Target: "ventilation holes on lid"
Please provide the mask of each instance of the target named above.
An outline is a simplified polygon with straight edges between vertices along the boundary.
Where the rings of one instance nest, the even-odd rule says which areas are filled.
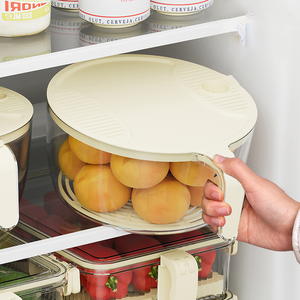
[[[68,120],[66,120],[69,125],[75,124],[78,125],[86,131],[90,132],[97,135],[102,136],[109,138],[121,135],[125,133],[123,126],[113,113],[104,107],[100,106],[97,102],[92,101],[83,95],[75,94],[68,92],[56,96],[58,106],[59,110]],[[72,110],[68,109],[72,106]]]
[[[246,109],[248,108],[248,103],[242,92],[238,86],[232,85],[229,86],[226,82],[223,81],[226,77],[204,67],[202,68],[186,68],[180,70],[180,75],[182,79],[189,87],[191,89],[200,95],[202,99],[205,99],[212,103],[221,107],[224,109],[232,110],[236,111]]]
[[[214,104],[225,109],[232,110],[236,111],[239,110],[247,109],[248,105],[247,101],[246,100],[241,93],[241,92],[234,87],[230,87],[230,92],[228,93],[211,93],[211,95],[208,94],[210,93],[205,93],[204,97],[209,101]]]
[[[201,84],[201,88],[205,91],[209,93],[218,94],[223,94],[228,92],[229,90],[229,86],[225,83],[219,80],[209,80],[211,81],[206,81]]]
[[[7,98],[7,94],[3,92],[0,92],[0,101],[6,98]]]
[[[0,90],[0,100],[1,111],[12,112],[18,112],[25,108],[25,104],[24,103],[23,98],[19,97],[21,96],[10,91],[1,92]],[[2,96],[1,95],[5,96],[2,98],[1,99]],[[3,103],[1,100],[4,100]],[[9,101],[4,101],[7,100]]]

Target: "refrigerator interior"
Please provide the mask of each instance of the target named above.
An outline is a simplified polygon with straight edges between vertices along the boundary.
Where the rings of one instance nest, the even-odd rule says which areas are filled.
[[[300,145],[297,132],[300,128],[298,113],[300,106],[297,97],[299,93],[297,76],[299,71],[300,63],[298,58],[300,26],[297,14],[300,5],[291,0],[284,3],[279,1],[251,2],[245,0],[235,3],[240,7],[257,12],[257,19],[251,24],[246,24],[243,42],[236,33],[230,33],[138,51],[140,53],[163,55],[195,62],[223,73],[233,75],[252,96],[257,104],[259,115],[247,164],[260,175],[273,181],[283,188],[289,195],[295,199],[299,198],[299,185],[294,185],[300,175],[297,167],[300,162],[297,154],[300,150]],[[293,253],[277,253],[240,243],[237,254],[231,258],[230,289],[242,300],[259,299],[274,299],[291,298],[299,293],[299,287],[300,270],[294,258]],[[33,72],[0,78],[0,85],[14,90],[22,94],[32,101],[35,111],[44,111],[46,107],[46,88],[50,80],[63,66]],[[45,136],[46,128],[45,120],[42,113],[33,119],[33,138],[35,142],[32,147],[30,163],[31,170],[43,172],[47,165],[46,151],[36,150],[46,146]]]

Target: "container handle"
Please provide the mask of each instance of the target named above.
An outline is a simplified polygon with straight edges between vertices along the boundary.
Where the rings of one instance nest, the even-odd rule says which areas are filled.
[[[230,215],[225,217],[226,222],[224,226],[218,230],[218,234],[222,239],[227,240],[231,240],[236,239],[238,233],[238,229],[243,203],[245,193],[243,188],[239,181],[229,175],[224,173],[224,178],[226,183],[225,190],[224,201],[228,203],[232,207],[232,211]]]
[[[219,186],[224,193],[224,201],[230,205],[232,209],[232,213],[228,216],[225,217],[226,222],[224,226],[218,229],[218,234],[223,240],[227,241],[231,241],[236,239],[238,233],[238,229],[244,198],[245,192],[241,184],[238,180],[231,176],[225,173],[217,167],[209,157],[198,153],[198,160],[205,163],[211,167],[217,172],[220,179],[220,186]],[[234,157],[234,154],[228,149],[227,153],[222,155],[229,157]]]
[[[80,273],[78,268],[72,265],[62,261],[61,263],[66,267],[67,271],[67,283],[64,288],[64,296],[68,296],[71,294],[75,294],[79,293],[81,289],[80,278]]]
[[[162,255],[161,256],[161,262],[158,268],[158,280],[157,299],[160,300],[194,300],[197,298],[198,282],[198,268],[197,263],[193,256],[182,250],[172,250]]]
[[[1,206],[0,215],[0,228],[4,230],[9,230],[16,226],[18,222],[19,218],[19,198],[18,175],[18,170],[17,161],[15,156],[11,149],[0,139],[0,208]]]

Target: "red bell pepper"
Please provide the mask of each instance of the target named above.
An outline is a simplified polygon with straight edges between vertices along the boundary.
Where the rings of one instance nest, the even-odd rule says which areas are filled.
[[[90,300],[110,300],[110,289],[104,285],[105,286],[101,286],[90,284],[86,287],[86,289],[90,296]]]
[[[52,236],[54,235],[53,232],[54,231],[61,234],[65,234],[79,231],[82,229],[81,228],[77,226],[77,225],[67,221],[61,217],[57,215],[51,215],[46,218],[40,221],[42,224],[46,226],[46,228],[42,228],[42,230],[46,233],[50,234]],[[54,230],[50,232],[49,230],[46,230],[50,228],[52,230]]]
[[[61,217],[67,221],[74,223],[76,222],[77,214],[73,211],[61,200],[56,192],[57,191],[48,191],[44,196],[43,203],[44,201],[44,207],[47,212],[51,215],[57,215]]]
[[[135,234],[130,234],[132,235],[123,236],[115,239],[115,249],[123,256],[132,256],[144,254],[151,252],[156,251],[163,249],[163,247],[160,242],[156,239],[150,236],[141,235]],[[145,266],[144,264],[140,265],[135,265],[133,271],[132,282],[134,289],[142,293],[148,291],[152,288],[157,286],[157,271],[159,260],[150,265]]]
[[[112,298],[120,299],[126,297],[128,292],[128,286],[131,281],[132,277],[132,272],[133,271],[129,270],[123,273],[115,273],[110,275],[100,274],[85,274],[84,277],[83,283],[87,292],[89,293],[92,300],[108,300]]]
[[[118,268],[113,270],[112,272],[106,270],[104,273],[94,270],[85,270],[81,273],[84,278],[82,281],[86,290],[90,295],[91,300],[108,300],[111,298],[121,299],[120,298],[126,297],[128,290],[128,286],[132,279],[132,270],[122,268]],[[74,249],[73,250],[82,257],[90,261],[99,262],[108,262],[118,260],[122,257],[118,253],[118,252],[111,248],[103,246],[100,242],[90,244],[81,246]]]
[[[158,269],[158,264],[150,266],[144,266],[133,270],[132,284],[133,284],[134,289],[139,291],[140,292],[146,292],[150,291],[151,288],[155,288],[157,287]]]
[[[28,200],[24,198],[21,198],[19,205],[20,214],[21,212],[25,217],[26,219],[24,220],[28,223],[33,224],[37,224],[34,222],[32,222],[32,220],[39,221],[44,219],[48,217],[49,215],[46,210],[42,207],[38,205],[32,203]],[[31,218],[31,222],[29,222],[27,218]]]
[[[207,252],[200,253],[194,256],[197,262],[198,266],[198,277],[201,278],[207,278],[208,274],[211,272],[212,266],[216,256],[216,250],[211,250]]]

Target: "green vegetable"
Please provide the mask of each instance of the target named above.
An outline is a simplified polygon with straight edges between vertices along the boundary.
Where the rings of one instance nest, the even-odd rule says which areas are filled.
[[[23,278],[28,276],[28,275],[22,272],[15,271],[9,268],[2,266],[0,266],[0,283],[8,282],[12,280]],[[1,288],[1,284],[0,286]]]
[[[195,259],[197,263],[198,267],[198,271],[202,271],[202,266],[201,265],[202,261],[201,257],[196,255],[197,256],[194,256]]]
[[[1,266],[0,267],[0,288],[4,286],[7,286],[10,282],[10,281],[19,279],[24,278],[30,276],[25,273],[13,270],[13,269],[7,267]],[[16,293],[24,300],[35,300],[40,299],[40,296],[36,296],[36,293],[32,294],[29,291],[29,295],[25,296],[20,295],[20,293]]]

